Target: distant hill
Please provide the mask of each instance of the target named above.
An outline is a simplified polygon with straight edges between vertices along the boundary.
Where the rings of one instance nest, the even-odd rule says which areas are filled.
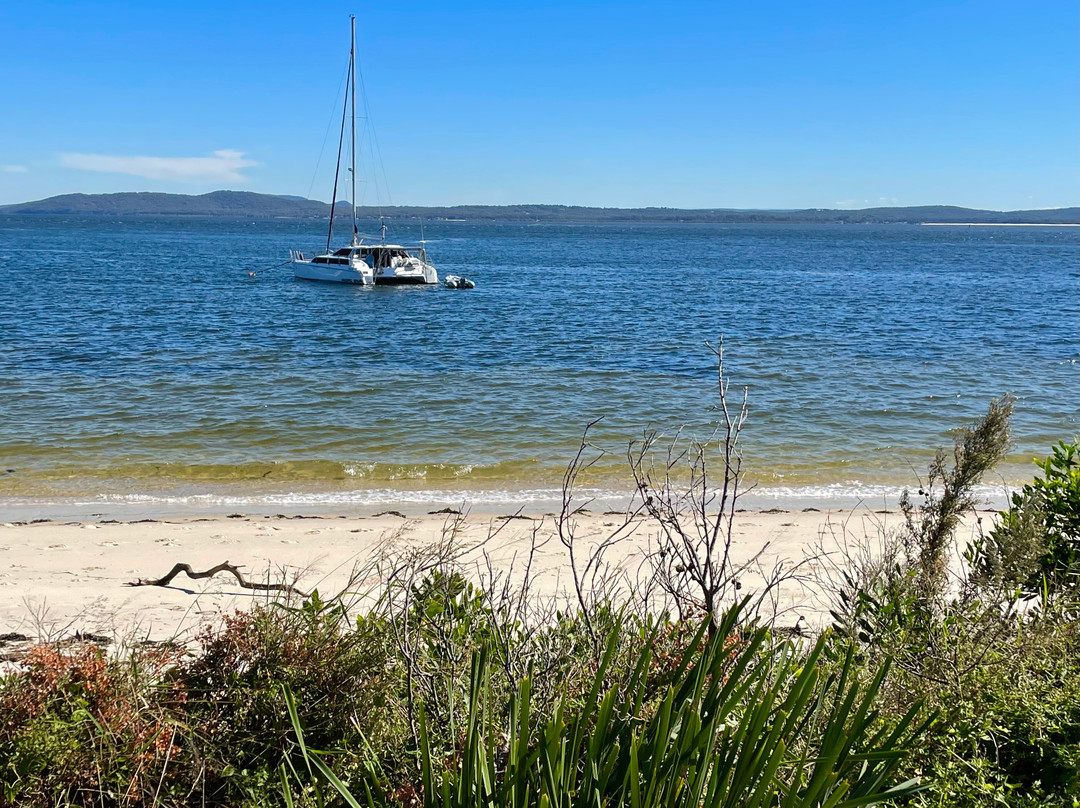
[[[224,216],[267,218],[304,218],[327,217],[329,204],[297,197],[290,198],[247,192],[217,191],[199,196],[147,192],[102,194],[67,194],[33,202],[0,207],[0,213],[11,214],[121,215],[139,216],[143,215]]]
[[[921,223],[925,222],[1031,224],[1080,224],[1080,208],[999,212],[948,206],[931,206],[837,210],[824,209],[786,210],[679,209],[658,207],[626,209],[554,205],[520,205],[498,206],[462,205],[449,207],[394,206],[381,208],[363,207],[357,210],[364,218],[489,221],[542,222],[841,223]],[[27,203],[0,207],[0,214],[13,215],[49,214],[129,216],[203,216],[249,218],[327,218],[330,208],[327,203],[296,197],[232,191],[218,191],[198,196],[144,192],[93,195],[69,194]],[[348,205],[338,202],[337,217],[348,211]]]

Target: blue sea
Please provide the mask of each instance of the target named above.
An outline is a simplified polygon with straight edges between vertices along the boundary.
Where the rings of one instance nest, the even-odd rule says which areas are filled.
[[[992,495],[1033,476],[1032,458],[1080,432],[1080,233],[1077,228],[960,226],[424,223],[429,256],[440,272],[471,277],[477,288],[362,288],[296,281],[285,262],[290,248],[314,252],[326,238],[319,222],[80,218],[24,215],[0,218],[0,515],[268,510],[346,512],[404,504],[477,503],[510,508],[554,500],[588,423],[591,465],[580,484],[599,499],[616,499],[632,488],[625,449],[647,431],[706,439],[719,413],[714,347],[723,339],[729,405],[737,406],[746,390],[748,413],[741,444],[753,502],[777,507],[887,499],[918,482],[937,446],[951,446],[950,431],[983,413],[991,398],[1016,394],[1012,455],[985,484]],[[387,238],[408,244],[420,239],[420,228],[400,223]]]

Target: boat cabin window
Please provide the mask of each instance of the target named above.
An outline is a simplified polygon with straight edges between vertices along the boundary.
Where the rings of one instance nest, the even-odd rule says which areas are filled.
[[[333,255],[338,256],[348,256],[352,248],[341,248],[334,252]]]

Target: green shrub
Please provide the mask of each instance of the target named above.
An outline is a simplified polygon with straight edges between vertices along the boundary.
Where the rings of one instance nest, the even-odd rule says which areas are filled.
[[[1075,624],[1051,618],[998,642],[982,646],[968,637],[964,651],[977,655],[978,664],[953,681],[931,681],[921,676],[903,675],[895,681],[892,693],[919,695],[941,714],[909,764],[927,775],[930,787],[919,804],[942,805],[1073,806],[1072,798],[1080,793],[1080,637]]]
[[[184,703],[183,686],[158,686],[162,671],[176,661],[174,652],[153,650],[134,653],[124,660],[109,661],[99,648],[84,645],[66,649],[44,644],[30,650],[24,662],[24,670],[0,680],[0,804],[25,806],[142,804],[180,773],[182,751],[176,744],[178,730],[172,710]]]
[[[862,662],[868,671],[885,659],[896,658],[896,670],[881,694],[880,705],[885,714],[902,715],[919,699],[938,714],[925,738],[905,764],[906,774],[926,776],[928,789],[913,800],[924,806],[1075,806],[1080,790],[1080,629],[1077,622],[1077,560],[1080,547],[1080,458],[1075,445],[1060,444],[1040,466],[1043,476],[1013,495],[1011,505],[988,535],[969,543],[965,552],[970,571],[947,585],[945,557],[957,548],[954,533],[962,508],[971,507],[970,487],[978,477],[957,471],[969,457],[989,457],[994,453],[968,452],[968,446],[1004,446],[1002,440],[970,439],[987,429],[1004,437],[1007,424],[992,404],[987,417],[959,435],[952,470],[942,462],[946,455],[940,451],[928,477],[941,487],[923,489],[924,508],[905,502],[905,527],[885,537],[883,558],[843,572],[845,582],[834,616],[842,634],[859,643]],[[1036,608],[1025,607],[1017,596],[1042,596]]]
[[[1000,514],[998,522],[987,538],[973,549],[972,560],[983,585],[990,583],[1019,587],[1027,597],[1064,590],[1080,591],[1080,450],[1077,443],[1060,442],[1045,459],[1035,461],[1042,475],[1012,495],[1010,508]]]
[[[174,672],[189,694],[185,712],[192,726],[190,741],[205,764],[205,793],[230,804],[246,796],[265,794],[271,783],[277,788],[278,769],[291,749],[291,725],[281,688],[284,684],[301,699],[312,743],[319,749],[348,750],[363,735],[392,753],[401,749],[405,729],[395,705],[400,684],[388,641],[375,621],[364,622],[361,630],[349,628],[341,603],[322,601],[316,591],[300,608],[262,607],[226,618],[221,630],[206,630],[201,637],[202,651]]]
[[[853,654],[849,649],[833,674],[821,660],[828,644],[823,637],[807,655],[788,643],[773,644],[766,629],[740,633],[740,607],[732,608],[715,622],[702,623],[675,669],[673,681],[657,704],[647,705],[645,684],[652,661],[652,644],[645,643],[624,678],[613,676],[619,641],[613,635],[597,668],[588,696],[575,710],[561,701],[551,714],[534,719],[530,676],[518,683],[507,711],[492,694],[486,646],[473,655],[465,725],[457,744],[448,748],[433,744],[421,710],[423,804],[432,808],[524,808],[528,806],[633,806],[637,808],[687,808],[731,806],[857,806],[910,795],[919,789],[914,780],[893,786],[895,770],[922,729],[914,725],[918,705],[887,728],[881,725],[874,704],[888,668],[887,664],[865,685],[859,680]],[[354,795],[315,751],[305,756],[352,805],[376,805],[370,790]],[[304,746],[304,733],[298,712],[292,711],[298,746]]]

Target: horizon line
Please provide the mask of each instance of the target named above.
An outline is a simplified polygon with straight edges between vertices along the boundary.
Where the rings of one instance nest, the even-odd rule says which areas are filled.
[[[363,204],[356,207],[389,209],[412,208],[495,208],[540,207],[578,208],[590,210],[622,210],[709,211],[781,213],[815,211],[835,211],[848,213],[869,210],[899,210],[915,208],[954,208],[964,210],[998,213],[1009,213],[1035,211],[1059,211],[1080,208],[1080,204],[1043,207],[1003,209],[989,208],[977,208],[948,203],[931,203],[900,205],[874,205],[856,208],[842,207],[783,207],[767,208],[763,207],[743,208],[725,206],[703,207],[679,207],[667,205],[622,206],[608,205],[591,205],[551,202],[480,203],[460,202],[449,204]],[[203,193],[192,194],[163,191],[119,191],[96,193],[74,191],[26,201],[0,204],[0,209],[34,204],[68,196],[103,197],[119,195],[131,195],[152,194],[178,197],[199,198],[223,193],[234,194],[243,194],[302,202],[310,202],[330,206],[329,202],[293,194],[285,194],[229,189],[217,189]],[[351,205],[346,201],[339,201],[334,205]],[[932,224],[948,224],[936,222]]]

